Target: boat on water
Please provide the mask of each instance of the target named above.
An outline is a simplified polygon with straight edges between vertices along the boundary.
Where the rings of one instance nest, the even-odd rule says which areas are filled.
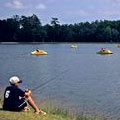
[[[117,47],[120,48],[120,44],[118,44]]]
[[[99,54],[113,54],[113,53],[110,49],[102,48],[101,49],[101,50],[96,53]]]
[[[47,55],[47,52],[43,50],[37,49],[33,51],[32,50],[31,55]]]
[[[79,46],[75,45],[72,45],[69,47],[73,48],[77,48]]]

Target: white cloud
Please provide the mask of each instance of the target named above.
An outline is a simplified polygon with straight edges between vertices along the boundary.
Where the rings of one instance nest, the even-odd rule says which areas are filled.
[[[110,1],[116,2],[120,2],[120,0],[112,0]]]
[[[120,0],[106,0],[106,1],[110,2],[119,3],[120,1]],[[104,3],[105,0],[103,0]],[[101,0],[101,1],[102,1],[102,0]]]
[[[55,2],[55,0],[48,0],[49,3],[51,3]]]
[[[115,10],[111,9],[105,9],[107,10],[103,9],[104,10],[97,10],[93,12],[91,10],[90,15],[92,15],[92,12],[94,16],[102,16],[107,17],[116,16],[120,16],[119,11],[120,10],[117,10],[113,9]]]
[[[41,10],[45,10],[46,8],[47,7],[43,4],[41,3],[37,5],[36,8],[37,9]]]
[[[5,3],[5,6],[10,8],[19,9],[24,9],[24,7],[23,3],[17,0],[13,0],[15,1]]]
[[[82,10],[83,9],[75,11],[70,11],[66,12],[67,14],[72,15],[76,15],[85,17],[90,15],[91,14],[90,11]]]
[[[79,16],[84,17],[93,17],[97,16],[95,17],[99,16],[100,17],[101,16],[105,17],[109,17],[116,16],[114,17],[119,16],[120,18],[119,10],[114,10],[116,9],[112,10],[114,9],[108,9],[94,10],[89,10],[91,9],[87,10],[84,10],[80,9],[82,10],[72,11],[66,12],[66,14]]]

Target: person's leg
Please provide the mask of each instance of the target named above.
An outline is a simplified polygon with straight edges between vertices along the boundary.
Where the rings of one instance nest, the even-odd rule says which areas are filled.
[[[28,99],[27,100],[30,106],[34,109],[37,114],[42,113],[42,114],[46,114],[46,113],[39,109],[35,103],[32,97],[30,96],[26,98]]]

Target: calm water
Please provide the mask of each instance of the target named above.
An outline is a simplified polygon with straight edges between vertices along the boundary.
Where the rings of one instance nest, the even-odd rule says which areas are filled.
[[[67,108],[71,110],[79,112],[84,110],[84,114],[96,114],[114,117],[120,117],[120,49],[117,48],[115,44],[78,44],[78,49],[71,49],[69,44],[31,44],[27,45],[20,44],[16,45],[0,45],[0,89],[3,90],[8,84],[8,78],[15,75],[19,76],[23,80],[22,89],[29,88],[34,89],[36,86],[37,88],[34,92],[33,90],[34,95],[38,101],[49,99],[49,100],[54,101],[53,104],[57,106]],[[102,47],[106,47],[111,49],[115,53],[111,55],[99,55],[95,53]],[[43,56],[38,56],[30,55],[30,52],[37,48],[39,48],[47,51],[49,55]],[[42,87],[38,89],[38,86],[50,80],[52,81]]]

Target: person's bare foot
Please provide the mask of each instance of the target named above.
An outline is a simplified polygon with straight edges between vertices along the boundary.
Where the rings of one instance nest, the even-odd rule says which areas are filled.
[[[41,110],[39,111],[34,112],[37,114],[46,115],[46,112],[45,112]]]

